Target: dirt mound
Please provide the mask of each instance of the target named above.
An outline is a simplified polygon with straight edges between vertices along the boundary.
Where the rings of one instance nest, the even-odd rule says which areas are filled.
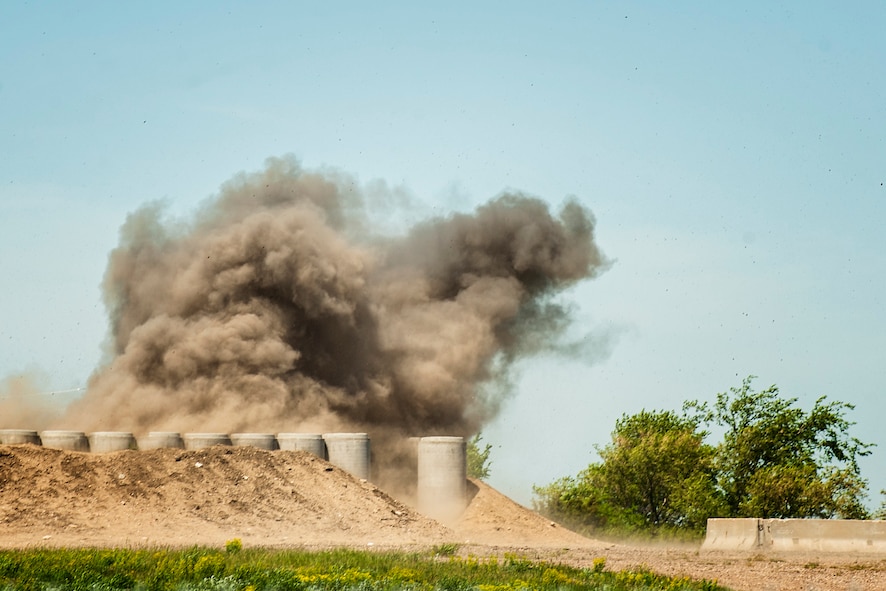
[[[235,537],[253,545],[378,544],[387,546],[453,540],[454,532],[402,504],[368,482],[362,481],[306,452],[268,451],[251,448],[218,447],[195,451],[167,449],[89,454],[24,445],[0,447],[0,546],[17,547],[39,544],[58,545],[173,545],[218,544]]]
[[[573,547],[585,545],[591,541],[554,524],[519,505],[480,481],[468,481],[469,506],[460,520],[449,528],[424,516],[375,487],[305,452],[267,451],[245,447],[216,447],[195,451],[167,449],[90,454],[22,445],[0,447],[0,546],[53,545],[169,545],[218,544],[235,537],[256,545],[376,544],[381,545],[431,544],[449,541],[507,546],[523,545]]]
[[[592,544],[592,540],[568,530],[513,501],[479,480],[470,480],[468,486],[469,503],[468,508],[454,527],[459,536],[466,542],[495,545],[550,547],[584,547]]]

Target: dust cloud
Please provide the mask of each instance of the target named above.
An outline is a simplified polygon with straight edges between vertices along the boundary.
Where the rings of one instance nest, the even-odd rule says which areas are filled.
[[[272,431],[366,431],[372,434],[374,448],[380,437],[441,434],[470,435],[495,415],[505,395],[508,371],[515,360],[555,343],[569,323],[569,310],[556,302],[557,293],[604,270],[607,262],[594,242],[594,217],[574,200],[553,215],[544,201],[517,193],[504,193],[469,213],[429,219],[400,236],[375,236],[355,181],[339,173],[306,171],[293,158],[270,159],[264,171],[236,176],[188,220],[168,220],[161,205],[149,204],[130,215],[121,229],[119,246],[111,253],[102,289],[110,318],[110,360],[92,375],[86,392],[58,423],[88,430]]]
[[[59,408],[57,402],[47,390],[48,378],[40,373],[34,371],[8,376],[0,380],[0,428],[13,429],[42,430],[57,420],[62,412]]]

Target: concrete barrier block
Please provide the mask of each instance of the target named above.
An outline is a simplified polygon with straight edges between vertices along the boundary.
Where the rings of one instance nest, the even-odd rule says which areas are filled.
[[[764,537],[772,551],[802,551],[886,553],[886,521],[876,520],[838,520],[816,519],[766,519]]]
[[[706,537],[702,545],[701,550],[749,550],[780,552],[801,551],[875,553],[886,554],[886,521],[876,520],[802,519],[771,519],[742,518],[738,519],[708,519]]]
[[[762,535],[762,520],[757,518],[713,518],[707,520],[706,536],[702,546],[702,550],[747,550],[760,548],[763,544]]]

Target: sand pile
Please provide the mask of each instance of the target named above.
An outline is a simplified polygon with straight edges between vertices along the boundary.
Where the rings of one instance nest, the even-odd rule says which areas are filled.
[[[245,544],[275,546],[342,544],[350,546],[432,544],[448,541],[466,541],[502,544],[523,544],[530,538],[553,545],[576,544],[585,539],[557,527],[477,481],[469,485],[472,501],[461,522],[451,529],[426,517],[367,482],[359,480],[315,456],[303,452],[267,451],[244,447],[218,447],[195,451],[167,449],[89,454],[22,445],[0,447],[0,547],[19,547],[33,545],[173,545],[220,544],[230,538],[241,538]]]
[[[217,544],[238,536],[246,543],[268,545],[321,544],[407,544],[452,538],[451,531],[401,504],[370,483],[360,481],[334,466],[305,452],[265,451],[252,448],[218,447],[195,451],[168,449],[92,454],[63,451],[25,445],[0,447],[0,545],[8,547],[36,544],[167,545]]]
[[[468,508],[454,527],[461,540],[465,542],[492,545],[547,547],[588,547],[594,541],[568,530],[557,524],[546,519],[513,501],[479,480],[470,480],[468,486],[469,503]]]

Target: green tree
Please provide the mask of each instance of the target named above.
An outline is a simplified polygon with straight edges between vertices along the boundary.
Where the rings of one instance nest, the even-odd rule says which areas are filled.
[[[860,474],[858,459],[869,454],[871,446],[850,435],[851,423],[845,416],[854,406],[820,397],[808,413],[797,406],[797,398],[782,398],[776,385],[755,393],[752,388],[753,376],[747,377],[738,388],[718,394],[713,406],[697,402],[685,402],[682,415],[669,411],[642,411],[634,415],[624,415],[617,421],[610,444],[597,449],[601,462],[593,463],[575,477],[564,477],[544,487],[534,487],[536,510],[577,527],[616,533],[643,531],[653,533],[670,530],[702,531],[708,517],[817,517],[866,518],[864,503],[867,484]],[[704,441],[714,425],[724,431],[722,441],[714,447]],[[886,501],[880,512],[886,515]]]
[[[467,477],[484,480],[489,477],[491,464],[490,457],[492,446],[488,442],[482,450],[480,448],[480,442],[482,439],[482,434],[478,432],[468,441],[466,446],[467,464]]]
[[[844,415],[855,406],[841,402],[828,402],[824,396],[817,399],[811,411],[807,413],[797,406],[797,398],[782,398],[774,385],[757,392],[752,391],[753,375],[743,379],[741,387],[719,394],[711,410],[705,404],[689,403],[702,413],[706,421],[725,427],[726,431],[717,453],[718,480],[731,517],[824,517],[863,518],[867,516],[863,503],[867,484],[860,476],[858,458],[869,454],[870,445],[848,435],[852,424]]]
[[[882,520],[886,520],[886,489],[881,489],[880,494],[882,497],[880,505],[874,512],[871,516],[872,519]]]
[[[597,450],[602,461],[591,465],[576,478],[561,479],[546,487],[534,487],[536,508],[551,516],[565,518],[573,524],[614,531],[659,530],[679,529],[698,530],[703,528],[707,517],[720,511],[722,506],[716,487],[716,475],[714,469],[714,448],[704,443],[706,433],[701,429],[697,418],[666,411],[644,411],[634,415],[624,415],[616,424],[611,443]]]

